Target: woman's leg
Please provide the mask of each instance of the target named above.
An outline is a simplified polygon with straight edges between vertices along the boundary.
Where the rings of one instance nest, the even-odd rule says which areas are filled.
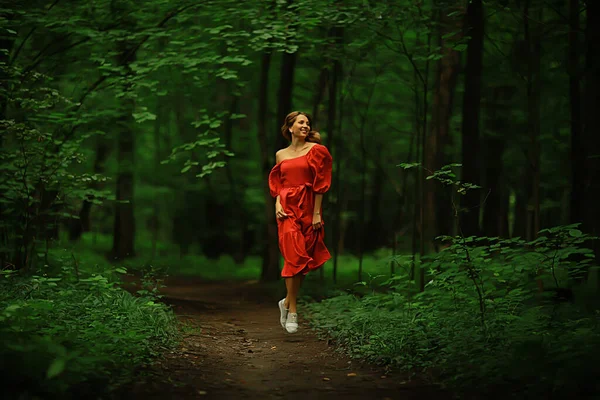
[[[287,295],[284,304],[290,313],[297,313],[297,298],[300,288],[305,276],[303,273],[301,273],[289,278],[285,278],[285,280],[287,291]]]
[[[291,296],[290,295],[293,291],[293,277],[286,277],[285,279],[284,277],[286,288],[286,296],[284,302],[284,307],[289,311],[290,304],[290,300]]]

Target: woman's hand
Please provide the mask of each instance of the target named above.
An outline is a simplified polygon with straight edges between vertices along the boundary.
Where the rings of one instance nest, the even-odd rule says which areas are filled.
[[[275,208],[276,216],[277,219],[282,219],[287,217],[288,215],[284,212],[283,208],[280,203],[281,202],[276,202]]]
[[[319,214],[318,212],[313,214],[313,218],[312,225],[314,230],[318,230],[321,229],[322,225],[322,222],[320,212]]]

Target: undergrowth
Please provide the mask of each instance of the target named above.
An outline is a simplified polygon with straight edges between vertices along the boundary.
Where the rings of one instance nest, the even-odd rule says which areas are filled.
[[[63,256],[53,260],[53,265],[62,265],[58,270],[43,266],[35,275],[4,271],[0,279],[0,378],[5,398],[33,399],[38,398],[55,398],[66,399],[88,397],[99,398],[108,395],[121,385],[130,382],[141,366],[150,362],[166,349],[171,348],[178,340],[176,321],[171,310],[158,301],[152,282],[134,295],[119,287],[119,275],[127,272],[122,268],[113,268],[100,271],[78,263],[74,258]]]
[[[352,356],[428,378],[462,393],[494,390],[495,394],[502,397],[531,398],[598,398],[600,387],[596,378],[596,355],[600,353],[600,317],[596,289],[587,287],[582,278],[590,268],[593,254],[582,246],[588,238],[573,226],[541,230],[539,238],[529,243],[518,239],[443,237],[450,245],[439,253],[424,260],[420,267],[425,269],[428,282],[423,293],[415,293],[410,258],[395,257],[403,272],[384,282],[388,289],[385,293],[373,292],[363,296],[347,293],[319,302],[308,304],[311,322],[317,330],[331,338],[343,350]]]

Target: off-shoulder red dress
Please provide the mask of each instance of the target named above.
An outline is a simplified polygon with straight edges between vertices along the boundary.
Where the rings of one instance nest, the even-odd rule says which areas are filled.
[[[300,273],[305,274],[322,266],[331,256],[323,241],[324,228],[314,230],[312,226],[315,194],[327,192],[331,184],[332,157],[326,147],[316,143],[305,155],[298,157],[281,161],[271,171],[269,177],[270,194],[274,197],[280,196],[280,202],[284,211],[289,217],[277,220],[278,226],[279,247],[284,260],[284,266],[281,272],[282,277],[291,277]]]

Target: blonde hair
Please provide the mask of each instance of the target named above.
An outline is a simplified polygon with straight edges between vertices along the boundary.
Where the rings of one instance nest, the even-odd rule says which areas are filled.
[[[285,118],[284,123],[281,128],[281,132],[284,137],[289,141],[291,141],[291,136],[289,130],[295,122],[297,117],[301,115],[305,116],[308,120],[309,126],[312,126],[312,121],[310,116],[306,113],[298,111],[290,112]],[[312,142],[316,143],[321,144],[321,137],[319,132],[310,130],[305,140],[308,142]]]

